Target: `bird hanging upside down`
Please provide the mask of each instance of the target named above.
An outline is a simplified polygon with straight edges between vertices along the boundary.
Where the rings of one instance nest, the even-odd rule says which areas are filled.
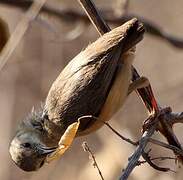
[[[64,69],[52,85],[47,97],[44,107],[41,111],[32,113],[21,123],[14,138],[11,143],[9,151],[14,162],[22,169],[26,171],[34,171],[39,169],[45,162],[49,162],[60,157],[71,144],[75,136],[81,136],[93,132],[102,126],[104,121],[108,121],[119,109],[123,104],[128,94],[134,89],[147,85],[148,81],[146,78],[142,78],[133,83],[130,83],[131,77],[132,61],[134,57],[135,50],[134,46],[142,39],[144,31],[143,25],[136,19],[135,18],[107,33],[91,44],[83,51],[78,54]]]

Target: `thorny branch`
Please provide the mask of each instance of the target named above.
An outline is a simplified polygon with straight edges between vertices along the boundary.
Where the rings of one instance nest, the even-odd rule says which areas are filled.
[[[136,14],[131,13],[123,14],[119,16],[115,15],[115,12],[111,9],[101,9],[100,11],[106,22],[116,25],[120,25],[133,17],[137,17],[144,25],[146,28],[146,32],[157,37],[161,38],[161,39],[166,41],[176,48],[183,48],[183,39],[179,38],[167,33],[163,28],[151,21],[143,17],[141,17]],[[50,15],[55,16],[67,22],[67,23],[80,22],[84,22],[84,24],[89,24],[89,20],[85,14],[79,11],[62,7],[56,3],[52,4],[45,4],[41,11],[44,15],[45,13]],[[3,4],[9,6],[18,8],[22,10],[26,10],[32,3],[35,0],[0,0],[0,4]]]
[[[164,160],[168,159],[172,159],[176,160],[176,158],[164,157],[152,158],[149,156],[149,152],[145,152],[143,149],[142,153],[142,157],[146,160],[144,161],[139,161],[137,162],[137,166],[141,165],[143,163],[148,163],[150,166],[159,171],[163,171],[165,172],[170,171],[175,172],[169,168],[166,168],[160,167],[154,164],[152,161],[157,159]],[[171,145],[168,144],[161,141],[159,141],[155,139],[151,138],[149,138],[148,141],[149,142],[160,146],[166,148],[175,152],[178,154],[182,155],[183,157],[183,150],[180,149],[175,146]],[[123,140],[135,146],[139,145],[139,141],[135,142],[131,140],[130,139],[125,137],[118,132],[110,125],[108,124],[110,123],[102,122],[108,127],[118,136]]]
[[[148,138],[152,136],[153,135],[156,128],[156,126],[152,126],[149,130],[144,132],[140,140],[139,139],[139,144],[133,154],[128,160],[129,161],[127,166],[123,172],[120,178],[120,180],[124,180],[127,179],[133,170],[137,165],[137,161],[138,162],[141,155],[142,155],[143,151],[146,146],[148,142]]]
[[[175,119],[175,114],[171,113],[171,108],[167,108],[163,109],[159,106],[157,105],[156,100],[153,95],[153,93],[150,84],[149,87],[138,90],[139,94],[141,97],[148,110],[151,115],[145,122],[146,127],[141,138],[138,142],[138,146],[137,146],[135,151],[131,157],[130,156],[128,164],[127,166],[123,172],[120,178],[122,180],[123,180],[127,179],[135,167],[137,166],[140,156],[143,156],[146,161],[154,168],[161,171],[167,171],[171,169],[166,168],[162,168],[155,165],[151,162],[150,158],[146,153],[145,155],[144,150],[146,146],[149,141],[149,138],[154,134],[156,130],[161,132],[166,138],[169,144],[173,151],[177,157],[178,160],[183,161],[182,150],[182,148],[177,138],[174,133],[172,128],[172,124],[169,123],[169,116],[173,116],[172,120],[173,119]],[[105,34],[104,33],[109,31],[110,29],[108,25],[105,22],[97,10],[95,6],[91,0],[80,0],[80,2],[90,19],[99,32],[101,34]],[[137,71],[134,68],[133,72],[133,76],[132,80],[134,80],[140,77]],[[177,118],[177,114],[176,113],[176,120],[181,118]],[[114,129],[110,128],[116,133]],[[152,106],[150,107],[150,109],[148,105]],[[177,153],[178,151],[182,153]],[[121,138],[124,139],[124,137]]]
[[[102,180],[104,180],[104,178],[100,169],[97,163],[94,155],[86,142],[83,142],[82,146],[84,151],[88,152],[89,156],[89,157],[92,161],[94,168],[96,167],[100,176]]]
[[[144,161],[138,161],[136,166],[138,166],[144,163],[148,163],[150,166],[159,171],[163,171],[165,172],[169,171],[176,172],[174,171],[169,168],[160,167],[154,164],[152,161],[157,160],[162,160],[160,161],[170,159],[176,160],[176,158],[168,157],[160,157],[152,158],[149,156],[149,152],[147,152],[143,151],[142,153],[142,157],[146,160]],[[183,155],[183,151],[176,147],[172,145],[167,144],[165,143],[152,138],[149,138],[148,141],[152,143],[168,149],[172,150],[178,154]],[[138,141],[136,142],[133,141],[128,138],[127,138],[123,136],[112,127],[109,123],[103,122],[106,126],[110,128],[113,132],[123,140],[135,146],[136,146],[140,143]]]

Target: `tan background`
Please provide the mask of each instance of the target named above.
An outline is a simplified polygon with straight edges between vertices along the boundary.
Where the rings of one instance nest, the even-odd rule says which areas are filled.
[[[61,22],[50,17],[49,19],[53,24],[53,30],[47,30],[46,25],[37,21],[32,22],[31,26],[23,39],[14,52],[6,65],[0,73],[0,112],[1,116],[0,121],[0,180],[37,180],[41,179],[48,180],[58,179],[79,180],[86,180],[100,179],[96,170],[92,166],[88,159],[88,155],[82,150],[81,145],[82,141],[87,141],[96,156],[97,160],[105,179],[110,180],[117,179],[121,173],[127,162],[128,157],[133,152],[134,148],[130,145],[122,141],[105,126],[97,132],[85,137],[76,139],[71,149],[66,152],[62,159],[49,165],[45,165],[40,171],[33,173],[26,173],[17,168],[11,160],[8,151],[9,144],[16,130],[17,125],[27,114],[31,110],[32,106],[38,107],[45,98],[51,84],[68,61],[73,57],[91,41],[94,41],[98,36],[96,32],[92,26],[86,29],[82,36],[72,41],[66,41],[65,37],[67,32],[76,26],[76,24],[70,25]],[[141,74],[147,76],[150,80],[157,98],[162,106],[167,106],[171,105],[174,111],[183,111],[183,73],[182,69],[183,65],[183,49],[179,50],[173,47],[157,38],[146,34],[144,40],[138,45],[135,65]],[[145,17],[163,27],[167,32],[183,38],[183,1],[179,0],[175,1],[169,0],[155,0],[151,1],[143,0],[131,0],[130,3],[129,11]],[[134,139],[138,139],[141,135],[140,131],[143,120],[147,117],[146,112],[138,97],[134,92],[128,99],[122,110],[109,122],[121,133]],[[143,165],[136,168],[130,178],[132,180],[150,180],[154,179],[159,180],[164,180],[183,179],[182,169],[178,169],[173,160],[166,163],[159,163],[178,171],[178,173],[159,173],[147,165]],[[12,32],[23,14],[21,11],[0,5],[0,14],[8,23]],[[152,156],[165,155],[173,155],[163,149],[153,145]],[[111,7],[116,1],[105,0],[96,1],[96,4],[102,7]],[[62,1],[61,5],[65,5],[76,8],[81,11],[76,0]],[[176,131],[180,138],[180,142],[183,142],[182,134],[182,125],[176,125]],[[162,138],[157,135],[156,138]]]

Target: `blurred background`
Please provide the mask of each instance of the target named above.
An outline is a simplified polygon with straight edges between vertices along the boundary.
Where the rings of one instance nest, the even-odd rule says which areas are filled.
[[[40,180],[38,179],[51,180],[56,179],[69,180],[100,179],[96,169],[92,165],[87,153],[83,151],[81,145],[83,141],[87,141],[91,149],[95,155],[99,166],[105,179],[110,180],[118,179],[123,169],[126,165],[128,161],[128,157],[135,151],[133,146],[124,142],[105,126],[96,132],[90,135],[76,139],[72,146],[64,155],[61,159],[50,164],[46,165],[37,172],[31,173],[24,172],[17,167],[12,161],[8,152],[9,144],[16,130],[18,123],[31,111],[32,107],[38,108],[46,97],[52,83],[66,64],[90,42],[94,41],[99,37],[96,31],[92,25],[84,26],[83,32],[77,37],[75,37],[83,27],[83,23],[78,21],[69,22],[63,21],[57,17],[49,15],[41,15],[38,19],[32,22],[28,30],[5,66],[0,73],[0,167],[0,180]],[[183,111],[183,49],[176,48],[161,39],[146,33],[144,39],[137,47],[136,58],[134,64],[140,73],[149,78],[157,99],[162,106],[171,106],[175,112],[179,111]],[[177,37],[183,38],[183,1],[159,0],[150,1],[142,0],[132,0],[129,2],[128,13],[132,13],[145,18],[160,26],[165,31]],[[141,135],[141,128],[143,120],[147,117],[147,112],[137,95],[134,93],[130,95],[122,109],[111,119],[110,124],[122,134],[136,141]],[[136,167],[129,179],[142,180],[164,180],[183,179],[183,174],[182,169],[177,166],[174,160],[160,161],[155,162],[162,166],[169,167],[178,173],[164,173],[156,171],[146,164]],[[12,33],[24,13],[18,8],[8,6],[0,3],[0,16],[7,21]],[[76,0],[65,0],[55,1],[47,0],[49,4],[76,10],[82,12],[81,8]],[[116,0],[112,1],[108,0],[95,0],[96,5],[101,9],[106,8],[118,10],[115,12],[120,14],[120,1]],[[151,153],[152,157],[163,156],[175,156],[170,152],[162,148],[155,146],[149,146],[153,149]],[[183,138],[182,124],[177,124],[175,130],[181,143],[183,143]],[[157,134],[154,137],[163,140],[161,135]]]

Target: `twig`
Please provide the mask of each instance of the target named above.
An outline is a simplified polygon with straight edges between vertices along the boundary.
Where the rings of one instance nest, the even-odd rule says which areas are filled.
[[[158,160],[162,161],[165,160],[176,160],[176,158],[164,156],[161,157],[149,158],[150,162],[154,164],[153,165],[155,165],[155,169],[156,168],[158,167],[158,169],[156,170],[159,170],[159,168],[160,168],[160,171],[162,171],[162,168],[161,170],[162,167],[159,167],[157,165],[156,166],[153,162],[151,161]],[[139,166],[145,163],[148,163],[147,160],[143,160],[145,161],[138,161],[138,166]],[[177,172],[169,168],[164,168],[166,169],[164,170],[169,169],[167,170],[175,173]]]
[[[150,156],[149,157],[149,152],[146,153],[143,149],[142,156],[150,166],[156,170],[165,172],[169,171],[173,171],[169,168],[160,167],[153,163]]]
[[[8,60],[12,53],[15,49],[25,33],[28,28],[30,23],[38,14],[40,10],[46,1],[47,0],[40,0],[38,1],[34,1],[30,8],[28,10],[24,15],[20,22],[19,22],[7,43],[3,49],[1,53],[0,60],[0,70],[1,70]]]
[[[169,118],[169,124],[173,125],[172,126],[177,123],[183,123],[183,112],[179,113],[173,113],[169,114],[168,120]]]
[[[142,154],[144,149],[146,146],[148,142],[148,139],[153,135],[156,128],[156,126],[152,126],[149,130],[144,132],[140,140],[139,139],[139,144],[133,154],[129,159],[128,165],[127,166],[123,172],[121,178],[120,176],[120,180],[126,180],[129,176],[135,167],[137,166],[138,162],[139,159]]]
[[[116,25],[120,25],[133,17],[137,17],[143,23],[146,28],[146,32],[157,37],[161,38],[161,39],[166,41],[176,48],[183,48],[183,39],[174,36],[169,34],[161,27],[150,21],[149,20],[139,16],[136,14],[124,14],[121,16],[114,16],[114,15],[113,11],[109,10],[104,10],[104,8],[101,12],[106,22]],[[87,23],[89,23],[89,21],[86,15],[80,12],[73,9],[67,9],[60,6],[47,4],[40,10],[44,13],[48,13],[52,15],[56,16],[67,22],[83,21]],[[32,4],[33,0],[25,1],[27,0],[0,0],[0,3],[3,4],[21,9],[21,10],[25,10]]]
[[[178,154],[182,155],[183,157],[183,150],[180,149],[175,146],[171,145],[168,144],[158,140],[151,138],[149,138],[149,142],[153,143],[154,144],[158,145],[165,148],[172,150]]]
[[[168,33],[160,26],[152,21],[149,20],[136,14],[130,13],[124,15],[119,17],[115,17],[109,13],[109,10],[108,13],[104,13],[105,20],[109,23],[111,23],[115,25],[119,25],[122,22],[124,22],[134,17],[136,17],[143,23],[146,28],[146,32],[154,36],[166,41],[173,46],[177,48],[183,48],[183,38],[179,37],[176,37]]]
[[[110,128],[113,132],[123,140],[135,146],[139,145],[138,144],[138,142],[135,142],[130,139],[123,136],[113,128],[110,124],[103,121],[102,121],[106,126]]]
[[[160,126],[158,130],[165,136],[169,144],[177,147],[177,148],[182,150],[182,147],[178,139],[175,134],[171,125],[170,123],[169,125],[169,121],[168,117],[171,115],[168,115],[172,113],[170,112],[166,112],[166,113],[159,117],[159,118],[162,128]],[[178,160],[182,163],[183,163],[183,157],[182,155],[178,155],[177,154],[176,151],[174,151],[175,155],[177,155],[177,157]]]
[[[88,17],[96,29],[99,33],[101,35],[102,35],[110,31],[110,28],[106,23],[103,18],[102,19],[98,10],[97,10],[93,2],[91,1],[79,0],[80,3],[83,8],[88,16]]]
[[[102,180],[104,180],[104,178],[98,165],[96,161],[96,159],[94,155],[90,149],[87,143],[88,142],[84,142],[83,141],[82,146],[84,150],[84,151],[88,152],[90,160],[91,159],[92,160],[94,168],[96,167],[100,176]]]
[[[160,167],[153,163],[152,161],[155,160],[160,159],[158,160],[163,160],[172,159],[176,160],[176,158],[166,157],[160,157],[152,158],[147,154],[149,153],[144,152],[144,149],[142,152],[142,157],[146,160],[144,161],[140,161],[138,160],[137,164],[138,166],[142,164],[143,163],[148,163],[150,166],[159,171],[161,171],[165,172],[169,171],[176,172],[174,171],[169,168]],[[148,141],[149,142],[153,143],[172,150],[179,154],[183,155],[183,151],[180,149],[176,147],[162,142],[154,139],[153,138],[149,138]],[[136,146],[140,143],[138,142],[134,142],[131,140],[123,136],[118,132],[111,126],[108,124],[110,123],[102,122],[106,125],[118,136],[123,140],[124,140],[129,143]]]
[[[158,157],[150,158],[151,161],[160,160],[160,161],[169,160],[176,160],[176,158],[174,157],[165,156],[162,156]],[[142,163],[143,164],[148,162],[145,160],[141,161],[138,161],[138,162],[139,167]]]
[[[169,168],[160,167],[153,163],[152,161],[155,160],[163,160],[172,159],[176,160],[176,158],[166,157],[160,157],[152,158],[148,155],[149,153],[150,152],[145,153],[143,149],[142,153],[142,157],[146,160],[144,161],[139,161],[138,159],[137,164],[138,166],[142,164],[143,163],[148,163],[150,166],[159,171],[161,171],[165,172],[169,171],[176,172],[171,169]],[[183,151],[180,149],[176,147],[165,143],[154,139],[153,138],[149,138],[148,141],[149,142],[153,143],[172,150],[181,155],[183,155]],[[140,143],[138,142],[134,142],[131,140],[123,136],[118,132],[111,126],[108,124],[110,123],[102,122],[106,125],[118,136],[123,140],[124,140],[129,143],[136,146]]]
[[[176,172],[174,171],[169,168],[160,167],[153,163],[152,161],[155,160],[159,159],[160,160],[172,159],[176,160],[176,158],[167,157],[163,157],[149,158],[151,157],[147,154],[149,153],[144,152],[144,151],[143,149],[142,156],[145,160],[146,161],[138,161],[137,165],[139,165],[146,162],[147,163],[152,167],[157,170],[160,171],[166,172],[169,171]],[[149,137],[148,142],[154,143],[155,144],[166,148],[172,150],[178,154],[183,155],[183,150],[180,149],[175,146],[170,145],[160,141],[156,140],[152,138],[150,138]],[[131,140],[130,139],[123,136],[118,132],[108,123],[101,121],[106,125],[118,136],[123,140],[124,140],[129,143],[136,146],[139,144],[139,141],[135,142]]]

